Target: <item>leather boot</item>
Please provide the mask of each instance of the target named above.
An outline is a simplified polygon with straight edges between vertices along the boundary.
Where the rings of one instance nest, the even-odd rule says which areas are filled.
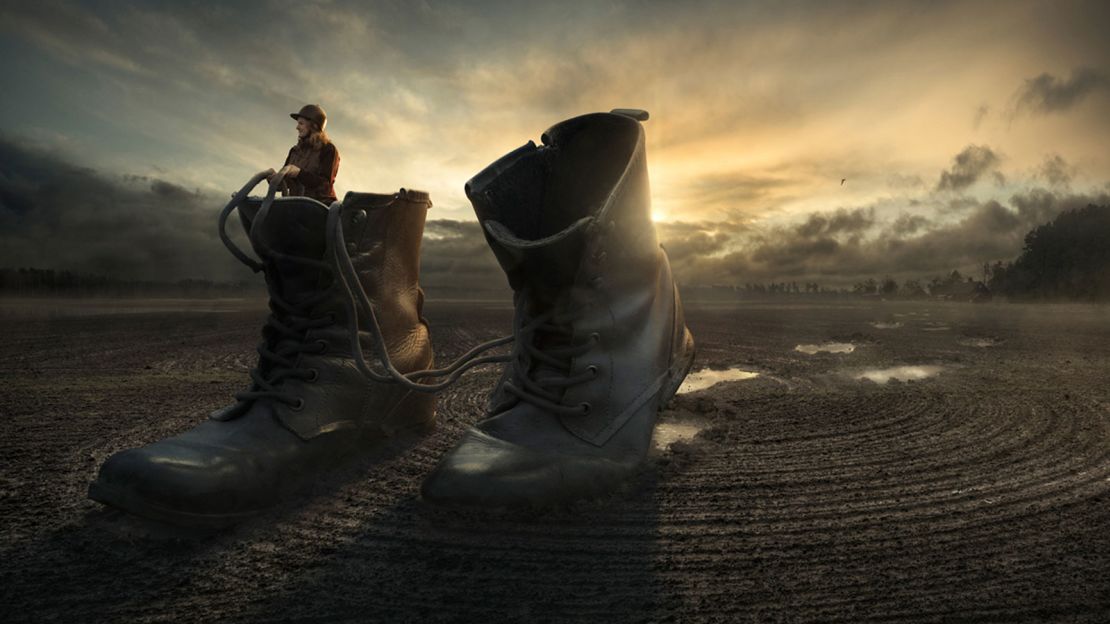
[[[392,384],[368,381],[354,365],[348,327],[348,300],[327,257],[328,247],[325,229],[330,211],[322,204],[306,198],[275,199],[263,221],[258,214],[261,200],[250,198],[238,207],[265,272],[271,313],[263,329],[257,367],[251,371],[252,385],[235,403],[212,414],[208,420],[179,435],[111,456],[102,466],[88,493],[92,499],[150,518],[185,525],[219,527],[268,509],[345,457],[374,447],[376,442],[405,430],[427,431],[434,423],[434,397]],[[348,193],[339,213],[343,235],[361,287],[373,302],[392,363],[402,372],[422,371],[433,366],[433,355],[427,322],[422,318],[423,293],[418,284],[420,246],[429,199],[426,193],[405,190],[393,195]],[[364,323],[357,328],[361,342],[370,351],[372,340]]]
[[[606,492],[634,472],[649,450],[657,413],[677,390],[693,363],[694,347],[665,252],[659,246],[651,217],[643,128],[646,111],[621,111],[576,117],[546,130],[540,147],[531,142],[501,158],[471,179],[465,188],[492,249],[513,288],[516,306],[514,354],[491,397],[486,418],[470,429],[423,484],[423,497],[434,502],[495,508],[551,505]]]

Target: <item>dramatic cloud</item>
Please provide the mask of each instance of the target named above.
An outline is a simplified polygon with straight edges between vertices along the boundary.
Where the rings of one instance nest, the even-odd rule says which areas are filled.
[[[68,269],[135,279],[167,281],[188,277],[221,280],[239,280],[251,274],[227,253],[216,236],[216,216],[224,201],[220,197],[191,191],[168,181],[137,176],[112,176],[64,162],[47,153],[29,150],[0,138],[0,266]]]
[[[947,156],[953,141],[987,143],[1016,166],[1031,167],[1047,145],[1067,129],[1066,144],[1051,146],[1090,172],[1110,168],[1103,141],[1110,122],[1100,118],[1063,118],[1055,129],[1026,124],[1008,130],[992,122],[1005,105],[997,94],[1012,92],[1044,58],[1107,59],[1106,3],[1056,5],[1016,0],[1005,13],[980,3],[933,3],[924,11],[917,2],[763,3],[696,0],[690,2],[569,0],[557,4],[465,1],[387,2],[264,0],[228,3],[79,2],[71,0],[0,4],[0,111],[13,135],[54,145],[101,170],[133,172],[216,194],[229,193],[254,171],[279,164],[294,138],[287,113],[312,100],[329,110],[329,127],[342,155],[337,190],[390,191],[402,186],[431,191],[439,218],[470,219],[462,183],[489,163],[565,117],[617,107],[643,107],[653,114],[646,128],[657,208],[665,218],[693,221],[809,214],[821,207],[868,203],[888,191],[888,180],[935,180],[935,163]],[[1052,81],[1048,93],[1082,90],[1090,80],[1084,72]],[[978,108],[975,137],[966,136],[970,113]],[[983,37],[983,23],[993,24],[991,38]],[[1092,59],[1091,71],[1106,71]]]
[[[952,166],[947,170],[942,172],[936,188],[940,191],[959,191],[965,189],[975,183],[985,174],[992,171],[998,164],[1000,160],[999,156],[987,146],[970,145],[954,157]]]
[[[259,279],[229,254],[217,236],[216,217],[227,198],[193,191],[166,180],[134,175],[114,176],[72,164],[49,153],[24,148],[0,138],[0,267],[33,267],[101,274],[121,278],[168,282],[188,278],[228,281]],[[507,286],[476,221],[433,220],[427,222],[422,257],[422,282],[438,295],[466,296],[476,291],[503,291]],[[243,249],[249,248],[237,219],[229,220],[229,232]]]
[[[1051,188],[1032,187],[1012,194],[1006,202],[961,197],[942,203],[926,195],[913,200],[814,212],[782,225],[766,226],[744,220],[661,222],[656,228],[681,283],[689,285],[741,285],[748,282],[803,281],[835,286],[883,274],[907,279],[975,269],[984,262],[1011,259],[1019,253],[1025,233],[1068,209],[1110,202],[1109,192],[1071,193],[1059,184]],[[256,278],[227,253],[216,236],[215,219],[224,198],[190,190],[170,180],[131,175],[111,175],[77,166],[48,153],[26,149],[0,139],[0,266],[28,266],[85,271],[129,278],[165,281],[193,278],[233,281]],[[434,218],[427,221],[422,252],[422,282],[431,298],[503,296],[507,285],[477,222]],[[896,216],[882,217],[900,204],[947,215],[941,220],[901,209]],[[1043,168],[1057,179],[1068,166],[1061,158],[1049,157]],[[959,204],[942,212],[939,205]]]
[[[892,234],[896,237],[900,237],[914,234],[930,225],[931,221],[927,218],[921,215],[901,214],[890,227]]]
[[[973,117],[973,128],[978,129],[981,124],[988,115],[990,111],[990,107],[984,104],[977,107]]]
[[[1073,169],[1059,154],[1053,154],[1046,157],[1037,172],[1037,177],[1043,179],[1050,185],[1054,187],[1066,187],[1070,184],[1073,173]]]
[[[1033,189],[1012,196],[1006,205],[994,200],[977,202],[957,221],[936,223],[917,215],[901,215],[884,230],[868,229],[866,237],[847,229],[837,231],[812,224],[836,222],[836,216],[814,214],[798,226],[777,228],[751,236],[741,233],[726,240],[717,240],[715,249],[698,255],[687,255],[674,265],[682,283],[737,285],[748,283],[780,281],[818,282],[823,285],[839,286],[870,277],[889,275],[901,280],[943,275],[956,268],[964,272],[976,271],[985,262],[1014,259],[1021,250],[1024,237],[1031,229],[1053,218],[1065,210],[1083,207],[1090,203],[1110,204],[1110,194],[1062,194],[1043,189]],[[867,215],[870,210],[858,209],[848,214]]]
[[[424,281],[432,297],[505,286],[461,188],[470,176],[563,118],[617,107],[644,107],[652,113],[645,126],[655,219],[677,274],[689,284],[725,284],[788,279],[841,283],[886,272],[911,274],[947,270],[1016,254],[1025,231],[1076,199],[1105,197],[1110,117],[1088,103],[1104,101],[1110,44],[1102,26],[1110,17],[1106,2],[1055,5],[1019,0],[1005,13],[980,3],[850,2],[833,4],[568,0],[564,3],[358,2],[351,0],[201,4],[47,0],[0,6],[0,115],[9,121],[0,156],[0,265],[72,268],[132,277],[240,279],[244,272],[214,236],[215,210],[253,172],[280,163],[294,137],[287,113],[312,100],[328,108],[330,130],[343,156],[336,190],[391,192],[399,187],[426,189],[433,197],[423,254]],[[1073,113],[1022,124],[997,123],[1016,108],[1031,116],[1066,110]],[[1080,70],[1039,76],[1046,58]],[[969,146],[952,159],[952,146]]]
[[[476,221],[428,220],[425,229],[421,259],[421,281],[430,297],[456,297],[465,298],[479,296],[481,292],[507,291],[508,283],[487,244],[481,227]]]
[[[831,214],[811,214],[806,221],[796,228],[797,233],[804,237],[813,237],[823,235],[829,235],[841,233],[860,233],[874,224],[874,209],[861,209],[850,210],[840,209]]]
[[[1043,73],[1026,81],[1022,88],[1016,94],[1016,111],[1020,111],[1044,114],[1068,110],[1093,93],[1110,87],[1110,81],[1103,72],[1087,67],[1082,67],[1073,70],[1068,78],[1058,78],[1048,73]]]

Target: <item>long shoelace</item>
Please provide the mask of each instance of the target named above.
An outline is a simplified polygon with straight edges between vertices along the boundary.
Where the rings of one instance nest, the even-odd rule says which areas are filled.
[[[356,366],[364,376],[379,383],[397,383],[410,390],[427,393],[439,392],[457,381],[468,369],[485,364],[509,362],[513,354],[480,355],[487,351],[513,342],[514,336],[507,336],[480,344],[469,350],[446,367],[401,373],[393,364],[373,306],[361,285],[344,240],[341,218],[342,202],[336,201],[328,208],[326,256],[331,262],[294,257],[270,249],[257,233],[262,231],[260,224],[265,221],[282,180],[289,170],[287,166],[275,172],[271,169],[257,173],[234,195],[219,215],[218,227],[221,240],[236,258],[256,272],[265,271],[265,265],[246,254],[231,240],[226,231],[226,222],[231,213],[243,203],[252,189],[264,179],[270,179],[269,189],[248,233],[253,246],[262,255],[319,268],[332,274],[343,288],[350,345]],[[264,376],[257,368],[250,371],[254,385],[250,391],[235,396],[242,401],[271,396],[295,406],[300,401],[278,390],[278,382],[287,377],[297,376],[311,372],[291,372],[293,361],[289,358],[300,352],[312,352],[302,344],[272,351],[267,347],[259,347],[260,356],[279,365],[270,376]],[[301,339],[308,329],[334,324],[334,318],[310,319],[303,313],[329,295],[324,291],[295,307],[271,293],[271,299],[289,315],[290,322],[284,322],[271,315],[268,324],[282,336]],[[374,370],[366,359],[359,333],[360,311],[366,316],[375,354],[385,373]],[[437,383],[421,383],[422,379],[446,377]]]

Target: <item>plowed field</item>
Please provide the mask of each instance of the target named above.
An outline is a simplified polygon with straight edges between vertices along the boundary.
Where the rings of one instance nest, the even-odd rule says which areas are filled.
[[[688,322],[699,346],[696,369],[740,369],[739,379],[681,393],[661,417],[655,450],[637,478],[611,497],[548,512],[506,515],[437,509],[419,500],[419,482],[480,412],[497,371],[474,373],[441,397],[439,428],[427,437],[399,441],[342,469],[281,509],[224,532],[200,534],[142,521],[89,501],[84,494],[100,463],[115,451],[160,439],[190,427],[244,386],[264,312],[260,303],[228,301],[0,301],[0,595],[4,621],[531,621],[843,621],[1110,622],[1110,307],[789,300],[689,308]],[[441,362],[506,330],[512,312],[503,304],[428,302],[427,310]]]

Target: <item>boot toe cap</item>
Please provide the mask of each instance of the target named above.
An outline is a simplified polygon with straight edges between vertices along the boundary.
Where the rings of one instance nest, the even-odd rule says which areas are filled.
[[[422,493],[424,499],[437,504],[497,508],[545,507],[600,494],[628,476],[635,468],[635,463],[621,463],[602,457],[556,454],[528,448],[499,439],[473,428],[468,430],[459,444],[445,456],[439,465],[423,484]]]
[[[90,498],[147,517],[174,515],[182,516],[242,513],[259,506],[262,501],[256,500],[259,488],[240,487],[247,482],[245,466],[232,455],[166,440],[149,446],[122,451],[110,457],[102,466],[96,480],[90,487]]]

